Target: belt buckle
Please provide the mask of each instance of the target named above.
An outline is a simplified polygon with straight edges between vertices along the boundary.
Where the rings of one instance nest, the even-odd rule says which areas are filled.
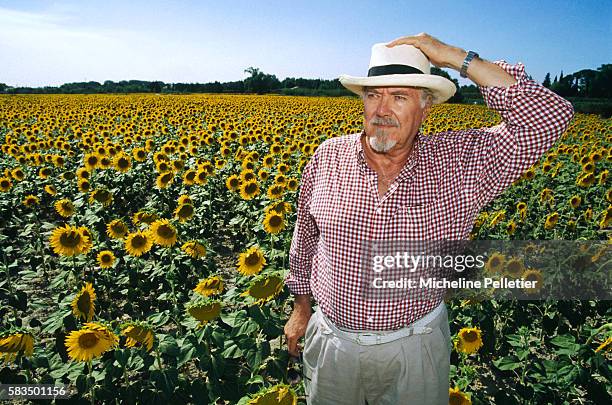
[[[376,336],[376,344],[380,344],[382,336],[380,335],[382,334],[366,333],[358,333],[356,337],[356,343],[361,344],[362,342],[361,337],[369,337]]]

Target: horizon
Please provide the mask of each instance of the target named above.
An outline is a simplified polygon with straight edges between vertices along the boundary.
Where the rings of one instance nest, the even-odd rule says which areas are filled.
[[[134,1],[126,4],[112,0],[101,5],[98,1],[85,2],[28,0],[0,2],[0,52],[5,56],[0,82],[12,87],[56,87],[67,83],[141,80],[169,83],[204,83],[242,81],[249,75],[243,71],[251,66],[282,80],[288,77],[333,80],[341,74],[362,75],[367,71],[371,45],[424,31],[451,45],[476,51],[485,59],[524,63],[528,74],[541,83],[548,72],[552,80],[561,73],[569,74],[585,69],[596,69],[605,63],[612,63],[612,49],[608,40],[612,35],[612,4],[589,1],[579,3],[543,1],[536,4],[520,1],[509,4],[493,4],[480,0],[461,5],[442,0],[438,8],[448,10],[442,15],[433,15],[428,6],[394,1],[374,6],[362,1],[354,2],[349,9],[343,3],[315,2],[288,4],[276,1],[259,4],[257,9],[243,0],[229,4],[185,1],[172,3]],[[444,69],[462,85],[472,84],[451,69]]]

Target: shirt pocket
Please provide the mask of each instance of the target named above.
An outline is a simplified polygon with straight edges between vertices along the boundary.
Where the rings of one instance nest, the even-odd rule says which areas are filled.
[[[391,228],[396,240],[408,240],[412,241],[425,240],[431,240],[439,238],[439,226],[441,202],[439,199],[422,204],[401,206],[396,212],[391,222]]]

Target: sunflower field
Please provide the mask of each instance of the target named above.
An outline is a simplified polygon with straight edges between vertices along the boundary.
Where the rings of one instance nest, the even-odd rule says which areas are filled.
[[[286,275],[301,171],[319,144],[328,138],[361,131],[363,110],[359,99],[221,95],[32,95],[0,97],[0,382],[4,384],[62,384],[71,387],[78,402],[103,403],[304,404],[299,364],[288,356],[282,330],[294,303],[283,280]],[[607,301],[573,301],[449,300],[447,304],[454,344],[451,360],[450,404],[611,404],[612,309]],[[470,238],[484,240],[611,240],[612,192],[608,178],[612,153],[612,120],[577,114],[566,132],[547,154],[479,215]],[[422,127],[424,133],[497,125],[501,117],[481,106],[438,105]],[[528,268],[514,258],[498,256],[492,265],[499,274],[519,269],[532,279],[538,279],[538,268]],[[610,267],[600,253],[588,252],[585,266]]]

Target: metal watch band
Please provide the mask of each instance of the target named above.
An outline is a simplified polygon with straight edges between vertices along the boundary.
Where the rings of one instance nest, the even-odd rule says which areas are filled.
[[[468,51],[468,52],[463,62],[463,64],[460,70],[460,76],[464,78],[467,78],[467,70],[468,66],[473,59],[474,57],[478,57],[479,56],[477,52],[472,51]]]

